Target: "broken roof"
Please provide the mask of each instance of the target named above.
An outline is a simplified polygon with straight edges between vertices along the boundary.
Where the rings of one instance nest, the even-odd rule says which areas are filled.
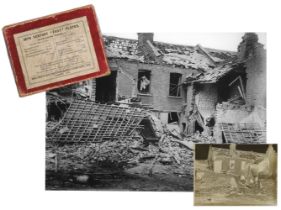
[[[245,68],[245,62],[238,62],[237,59],[233,59],[233,60],[223,64],[219,65],[214,68],[204,72],[195,74],[196,73],[191,73],[191,74],[186,76],[185,84],[186,83],[191,83],[189,82],[198,83],[215,83],[219,81],[222,78],[234,71],[239,72]]]
[[[219,123],[219,126],[221,130],[226,143],[238,143],[242,144],[265,143],[266,131],[260,127],[257,123],[239,123],[235,124],[229,123]]]
[[[106,53],[108,58],[115,58],[132,60],[141,61],[143,62],[144,60],[144,56],[139,56],[138,53],[137,47],[138,41],[136,40],[120,38],[109,36],[103,36],[106,49]]]
[[[52,129],[50,131],[52,132],[47,133],[47,141],[58,142],[97,142],[102,141],[108,139],[120,139],[129,138],[133,135],[133,131],[142,127],[140,124],[143,119],[146,115],[146,111],[142,109],[125,107],[113,105],[99,104],[92,101],[80,100],[74,100],[68,109],[60,123]]]
[[[219,65],[212,69],[209,69],[209,70],[202,73],[191,73],[191,74],[186,76],[185,84],[186,83],[194,82],[201,83],[216,83],[218,80],[232,72],[239,67],[241,67],[245,64],[242,62],[237,62],[235,59],[231,61],[230,62]]]
[[[138,44],[138,40],[108,36],[104,36],[104,39],[107,56],[109,59],[114,58],[132,60],[145,63],[150,63],[172,65],[178,67],[191,69],[195,69],[204,71],[208,71],[213,69],[219,65],[224,64],[236,58],[236,53],[234,52],[218,50],[208,48],[204,48],[200,45],[194,46],[180,45],[176,44],[172,44],[154,41],[147,44],[158,59],[153,60],[145,58],[144,53],[139,51]]]

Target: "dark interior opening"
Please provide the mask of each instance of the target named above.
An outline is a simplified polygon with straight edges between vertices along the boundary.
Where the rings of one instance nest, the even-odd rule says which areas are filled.
[[[186,123],[182,123],[182,131],[184,132],[186,129]]]
[[[222,132],[222,143],[228,143],[226,140],[225,135],[224,137],[224,132]]]
[[[199,131],[201,134],[204,130],[202,127],[202,125],[201,127],[197,121],[195,121],[195,132]]]
[[[243,97],[241,97],[241,92],[243,92],[243,88],[246,87],[246,80],[245,67],[238,66],[232,73],[229,73],[227,77],[223,77],[218,83],[218,87],[219,103],[221,103],[224,101],[232,101],[236,100],[243,99]],[[241,83],[239,80],[235,80],[235,79],[240,76],[241,78]]]
[[[176,112],[169,112],[168,115],[168,123],[178,122],[179,120],[178,113]]]
[[[112,70],[111,75],[99,78],[96,79],[96,102],[105,103],[114,103],[116,99],[116,80],[117,72]]]
[[[64,115],[64,114],[68,108],[70,104],[66,103],[64,103],[57,101],[59,102],[52,102],[47,104],[47,121],[59,121]]]

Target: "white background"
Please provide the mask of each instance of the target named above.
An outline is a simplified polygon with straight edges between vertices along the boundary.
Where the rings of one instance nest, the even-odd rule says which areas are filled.
[[[85,5],[91,3],[95,6],[102,32],[113,33],[139,32],[143,31],[154,32],[239,32],[250,31],[267,32],[268,68],[268,108],[268,142],[279,142],[281,130],[280,100],[281,96],[281,69],[280,65],[281,57],[280,49],[281,8],[277,0],[264,1],[258,0],[237,0],[233,1],[221,0],[214,0],[180,1],[176,0],[162,1],[143,0],[133,1],[114,0],[110,1],[102,0],[96,1],[86,0],[58,0],[54,1],[46,0],[0,0],[0,26],[38,17]],[[23,98],[19,98],[2,36],[0,42],[0,154],[0,209],[69,209],[142,209],[188,209],[193,208],[193,193],[164,193],[130,192],[99,192],[87,191],[81,192],[45,191],[44,187],[45,153],[45,94],[41,93]]]

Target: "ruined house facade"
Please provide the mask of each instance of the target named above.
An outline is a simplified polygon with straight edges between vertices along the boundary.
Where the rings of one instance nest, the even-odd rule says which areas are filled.
[[[202,73],[208,69],[215,68],[216,64],[223,61],[224,62],[233,58],[236,53],[209,49],[208,51],[199,45],[195,47],[189,46],[169,44],[154,41],[152,33],[138,33],[138,40],[134,40],[112,37],[104,37],[107,55],[112,72],[112,77],[115,83],[114,94],[117,101],[134,97],[138,97],[142,104],[150,106],[155,114],[161,119],[163,123],[167,123],[179,121],[184,117],[183,112],[184,105],[188,103],[191,99],[184,84],[185,79],[190,75]],[[143,75],[150,81],[146,89],[141,89],[141,84]],[[97,79],[97,92],[100,91]]]
[[[138,40],[128,39],[108,36],[104,36],[104,42],[107,56],[111,70],[111,75],[88,81],[77,89],[84,94],[89,95],[91,100],[102,103],[130,103],[137,101],[150,109],[164,123],[178,123],[183,134],[191,135],[197,132],[210,136],[214,136],[218,143],[234,138],[231,132],[227,134],[233,127],[246,130],[251,129],[263,130],[265,126],[266,88],[266,56],[264,48],[258,41],[257,35],[253,33],[246,33],[243,37],[237,52],[232,52],[205,48],[199,45],[191,46],[171,44],[155,41],[152,33],[138,33]]]
[[[207,135],[213,135],[218,144],[223,142],[232,143],[265,142],[266,114],[266,52],[262,45],[258,41],[257,35],[253,33],[247,33],[242,37],[242,41],[238,47],[238,51],[233,59],[228,62],[217,65],[213,70],[208,70],[204,73],[186,78],[186,88],[191,99],[185,109],[185,113],[189,112],[184,119],[189,124],[187,132],[191,133],[198,129],[207,133]]]

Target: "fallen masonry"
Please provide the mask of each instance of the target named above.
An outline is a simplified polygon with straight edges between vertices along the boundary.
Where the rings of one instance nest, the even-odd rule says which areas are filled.
[[[70,182],[87,183],[94,179],[95,183],[102,180],[107,179],[114,180],[115,174],[120,172],[131,175],[144,177],[159,176],[172,177],[183,180],[181,190],[192,190],[193,150],[193,142],[201,141],[203,137],[194,136],[192,137],[185,137],[179,132],[179,128],[175,125],[164,124],[147,110],[120,105],[112,105],[98,104],[92,101],[78,100],[74,100],[64,115],[64,117],[57,123],[52,122],[48,128],[47,134],[46,155],[46,165],[47,183],[52,182],[49,177],[60,176],[64,175],[64,181]],[[143,189],[140,185],[137,189],[148,190],[152,188]],[[170,188],[166,190],[177,190],[174,188]],[[206,142],[210,141],[206,138]]]

